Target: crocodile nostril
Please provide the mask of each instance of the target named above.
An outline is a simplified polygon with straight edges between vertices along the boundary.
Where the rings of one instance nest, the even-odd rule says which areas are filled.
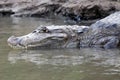
[[[36,33],[36,31],[31,32],[34,33]]]
[[[20,42],[20,39],[14,36],[10,36],[12,37],[8,38],[7,42],[9,42],[7,43],[15,46]]]

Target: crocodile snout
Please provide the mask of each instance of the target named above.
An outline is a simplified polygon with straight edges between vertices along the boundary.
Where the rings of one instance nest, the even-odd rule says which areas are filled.
[[[7,41],[8,43],[9,44],[15,46],[18,44],[18,38],[14,36],[10,36],[12,37],[9,37]]]

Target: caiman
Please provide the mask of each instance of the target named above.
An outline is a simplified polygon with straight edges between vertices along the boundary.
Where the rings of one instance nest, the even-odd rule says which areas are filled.
[[[94,23],[88,27],[88,26],[69,25],[68,26],[64,25],[60,26],[48,26],[38,27],[37,29],[30,33],[26,35],[18,37],[12,36],[7,40],[8,43],[11,47],[16,48],[28,49],[29,48],[76,48],[87,47],[107,48],[105,49],[111,48],[115,48],[119,47],[120,39],[120,12],[116,12]]]
[[[78,36],[84,32],[88,30],[89,27],[87,26],[80,26],[74,25],[70,26],[66,25],[58,26],[51,25],[53,26],[46,26],[38,27],[37,29],[30,33],[26,35],[18,37],[12,36],[8,39],[8,43],[11,47],[16,48],[28,48],[26,49],[31,48],[74,48],[80,46],[78,45],[79,43]]]

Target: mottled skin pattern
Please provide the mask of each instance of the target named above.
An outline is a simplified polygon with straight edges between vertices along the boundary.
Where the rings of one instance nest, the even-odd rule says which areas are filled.
[[[26,35],[18,37],[12,36],[8,39],[8,43],[11,47],[16,48],[36,48],[34,49],[41,48],[73,48],[78,47],[79,43],[78,36],[84,32],[88,30],[89,27],[87,26],[76,26],[78,25],[68,26],[64,25],[60,26],[53,26],[55,25],[52,26],[40,27],[32,32]]]
[[[119,47],[120,35],[120,12],[115,12],[117,13],[112,14],[109,16],[105,18],[98,21],[90,26],[89,31],[83,34],[85,35],[82,35],[87,37],[82,39],[80,41],[80,47],[93,47],[108,48],[106,49],[110,48],[114,48]]]
[[[88,37],[84,38],[83,37],[80,41],[80,47],[91,47],[104,48],[108,49],[109,48],[115,48],[119,46],[120,34],[120,26],[116,25],[117,24],[107,25],[110,27],[106,27],[106,24],[103,25],[99,27],[101,28],[97,31],[93,31],[95,30],[91,29],[86,33],[83,35]]]
[[[38,29],[37,29],[31,33],[30,33],[27,35],[19,37],[10,37],[8,40],[8,44],[13,47],[20,48],[28,48],[32,47],[37,48],[35,47],[44,48],[63,48],[84,47],[93,47],[102,48],[106,48],[106,49],[119,47],[120,37],[120,12],[115,12],[117,13],[112,14],[109,16],[105,18],[98,21],[90,26],[90,28],[89,28],[86,26],[53,26],[42,27]]]

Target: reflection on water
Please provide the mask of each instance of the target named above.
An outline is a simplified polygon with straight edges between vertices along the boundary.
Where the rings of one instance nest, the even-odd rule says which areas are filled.
[[[5,18],[0,18],[0,80],[120,80],[120,49],[105,50],[87,49],[60,49],[54,50],[56,49],[50,50],[14,50],[9,47],[6,42],[9,36],[10,37],[12,35],[21,36],[19,35],[24,35],[34,30],[37,26],[44,25],[42,26],[51,25],[59,25],[64,24],[63,21],[57,20],[58,19],[55,20],[34,18],[11,18],[3,17]]]
[[[99,80],[104,79],[104,76],[110,77],[111,75],[111,78],[115,76],[116,74],[115,80],[119,80],[120,76],[120,50],[116,49],[111,50],[107,50],[89,49],[62,49],[60,50],[18,50],[10,51],[8,55],[8,60],[10,63],[11,64],[17,64],[19,62],[31,63],[35,65],[39,68],[43,69],[43,67],[48,66],[48,67],[46,68],[52,69],[56,69],[56,67],[58,71],[60,70],[61,72],[61,68],[65,68],[66,71],[68,67],[68,70],[72,68],[73,71],[76,71],[71,73],[75,73],[79,72],[79,75],[84,74],[84,78],[87,74],[89,76],[87,77],[93,76],[93,75],[98,77],[98,73],[101,76]],[[93,80],[93,78],[89,79],[90,78],[86,78],[82,80],[90,79],[88,80]],[[107,79],[107,77],[105,80],[114,80],[112,79]],[[52,66],[52,68],[50,67],[49,66]],[[83,79],[78,78],[81,80]],[[96,80],[98,78],[94,79]],[[59,73],[58,75],[60,76]],[[80,76],[75,76],[78,77]]]
[[[82,50],[76,49],[69,49],[65,50],[29,50],[15,51],[11,51],[8,56],[8,61],[10,61],[12,63],[17,63],[17,61],[22,60],[26,61],[27,62],[31,62],[36,64],[37,65],[42,65],[46,64],[55,65],[78,65],[86,63],[92,63],[97,66],[112,66],[120,68],[120,55],[119,50],[105,50],[101,51],[103,50],[87,49],[80,49]]]
[[[45,51],[47,50],[43,51],[37,50],[39,51],[32,50],[34,51],[22,51],[18,52],[14,51],[10,52],[8,56],[8,60],[12,63],[15,63],[19,60],[25,60],[25,61],[34,63],[38,65],[48,64],[53,65],[73,65],[82,64],[83,60],[83,56],[76,55],[72,55],[73,53],[73,51],[69,50],[71,51],[66,51],[64,52],[68,52],[66,54],[61,50],[57,50]]]

